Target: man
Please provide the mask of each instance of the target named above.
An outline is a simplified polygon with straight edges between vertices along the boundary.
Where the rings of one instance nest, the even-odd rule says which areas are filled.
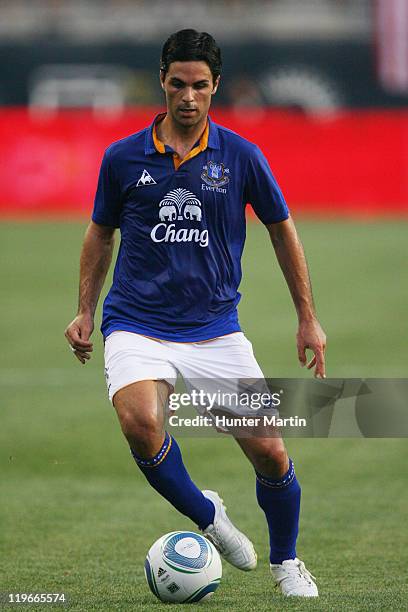
[[[240,262],[245,238],[245,204],[250,201],[258,217],[266,226],[295,305],[299,321],[297,343],[300,364],[306,365],[306,347],[315,353],[307,368],[315,368],[315,376],[324,377],[325,336],[316,318],[305,257],[283,197],[259,148],[232,132],[211,122],[207,113],[220,82],[221,52],[210,34],[185,29],[169,37],[162,50],[160,77],[168,111],[155,118],[151,126],[109,146],[103,159],[92,218],[86,233],[81,255],[78,314],[64,332],[76,357],[84,364],[90,357],[95,308],[111,261],[115,228],[121,228],[121,242],[112,286],[105,301],[102,328],[105,341],[105,365],[109,394],[134,458],[150,484],[180,512],[192,519],[231,564],[243,570],[255,569],[257,558],[251,541],[232,524],[217,493],[199,490],[190,478],[175,439],[164,431],[164,410],[179,371],[186,381],[200,378],[263,379],[249,342],[240,330],[236,308],[240,297],[237,291],[241,276]],[[295,555],[300,505],[300,488],[281,437],[241,437],[236,440],[255,468],[258,503],[265,513],[269,531],[271,573],[284,595],[315,596],[319,593],[310,573]]]

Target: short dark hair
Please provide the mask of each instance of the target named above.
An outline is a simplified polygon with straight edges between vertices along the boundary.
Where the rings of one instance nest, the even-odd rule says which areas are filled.
[[[221,74],[222,62],[220,49],[212,36],[205,32],[199,32],[193,29],[184,29],[170,35],[163,46],[160,64],[160,70],[166,73],[171,63],[177,61],[205,61],[208,65],[212,73],[213,81]]]

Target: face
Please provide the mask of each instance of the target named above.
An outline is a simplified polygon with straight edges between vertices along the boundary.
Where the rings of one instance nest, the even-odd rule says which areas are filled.
[[[213,78],[209,67],[207,63],[203,61],[193,61],[181,62],[177,61],[171,63],[166,74],[161,73],[161,81],[162,87],[165,93],[168,113],[177,124],[186,127],[194,126],[198,124],[206,118],[211,102],[212,95],[216,93],[219,81],[219,77],[213,83]]]

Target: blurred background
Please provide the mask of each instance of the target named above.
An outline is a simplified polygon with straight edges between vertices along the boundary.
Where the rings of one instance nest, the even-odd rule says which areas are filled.
[[[187,26],[213,33],[222,48],[224,63],[222,85],[214,101],[213,116],[256,142],[264,149],[294,212],[348,214],[407,214],[408,182],[406,170],[408,79],[408,0],[257,0],[251,3],[241,0],[177,0],[171,3],[164,0],[0,0],[0,129],[2,162],[0,169],[0,212],[9,215],[46,213],[71,215],[90,212],[98,166],[105,145],[143,127],[163,101],[157,72],[162,43],[170,33]]]

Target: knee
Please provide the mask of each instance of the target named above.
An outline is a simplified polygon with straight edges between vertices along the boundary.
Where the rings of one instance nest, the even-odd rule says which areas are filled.
[[[266,443],[260,445],[253,462],[255,468],[260,474],[274,478],[279,478],[285,474],[288,469],[288,456],[284,444],[280,445],[270,444],[268,440]]]
[[[137,451],[137,446],[142,445],[149,445],[150,440],[154,439],[163,432],[160,420],[153,414],[136,415],[133,410],[126,410],[118,414],[122,431],[130,445]]]

